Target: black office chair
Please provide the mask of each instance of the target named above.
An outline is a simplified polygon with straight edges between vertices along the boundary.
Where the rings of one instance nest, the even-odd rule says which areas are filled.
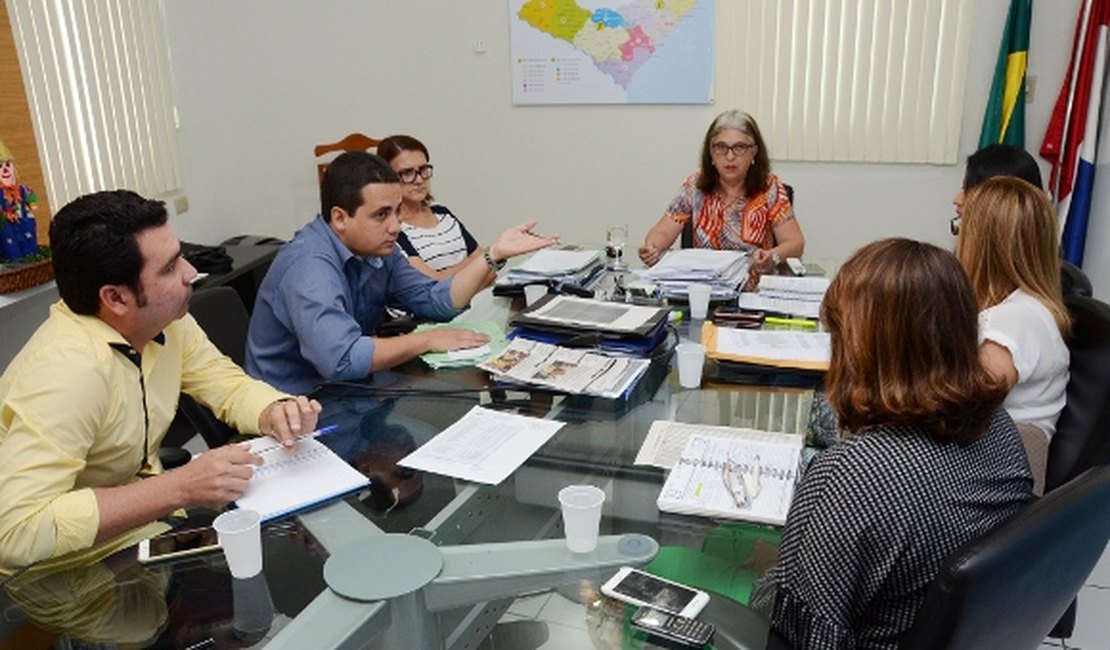
[[[953,553],[932,585],[911,629],[899,644],[902,650],[993,648],[1016,650],[1037,648],[1077,594],[1104,551],[1110,536],[1110,466],[1093,468],[1026,507],[1018,515]]]
[[[693,245],[693,222],[697,215],[692,215],[692,218],[684,224],[680,236],[680,244],[681,248],[691,248]],[[783,184],[789,202],[794,203],[794,188],[788,184]]]
[[[1066,391],[1066,403],[1060,417],[1048,453],[1045,487],[1046,493],[1074,478],[1090,467],[1110,463],[1110,306],[1094,298],[1080,295],[1065,296],[1065,303],[1073,321],[1071,335],[1068,342],[1070,354],[1070,376]],[[1074,630],[1076,611],[1074,606],[1069,608],[1049,636],[1056,638],[1069,638]]]
[[[237,292],[226,285],[195,291],[190,303],[189,311],[217,348],[240,366],[245,363],[245,343],[250,319]],[[210,449],[227,443],[238,432],[214,416],[211,410],[197,402],[189,395],[181,393],[179,397],[178,411],[194,431],[200,434]],[[189,453],[174,446],[174,441],[167,441],[159,452],[164,469],[171,469],[189,461]]]
[[[1062,292],[1065,297],[1075,295],[1088,297],[1093,296],[1093,288],[1089,279],[1083,271],[1078,267],[1066,260],[1061,260],[1061,282]]]

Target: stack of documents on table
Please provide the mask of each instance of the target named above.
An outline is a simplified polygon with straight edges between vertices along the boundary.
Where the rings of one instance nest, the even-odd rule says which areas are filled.
[[[570,347],[595,347],[601,350],[636,356],[647,356],[665,337],[669,313],[667,309],[653,306],[643,306],[567,296],[549,296],[511,319],[511,324],[519,328],[513,332],[513,337],[523,337],[547,343],[554,343]]]
[[[510,269],[499,285],[520,286],[531,284],[546,284],[555,288],[562,283],[577,285],[587,288],[599,283],[605,269],[601,251],[590,250],[550,248],[540,250],[533,254],[520,265]]]
[[[659,286],[666,297],[687,298],[687,285],[693,283],[703,283],[711,286],[711,299],[720,300],[735,298],[739,288],[747,282],[749,271],[749,253],[741,251],[690,248],[668,251],[657,264],[636,274],[641,278]]]
[[[759,330],[724,328],[718,327],[712,323],[705,323],[702,329],[702,343],[705,347],[707,356],[714,359],[756,365],[822,371],[828,370],[831,351],[829,334],[825,332],[807,332],[783,330]]]
[[[791,316],[818,319],[821,303],[830,283],[830,279],[826,277],[806,276],[802,277],[765,275],[760,280],[757,293],[744,292],[740,294],[738,304],[741,309],[766,312]]]
[[[657,500],[659,510],[666,512],[745,520],[778,525],[784,525],[794,493],[803,443],[800,435],[718,427],[708,427],[669,422],[655,422],[651,432],[662,437],[673,437],[686,440],[683,450],[671,468]]]
[[[477,366],[490,372],[495,381],[544,388],[571,394],[582,394],[614,399],[627,395],[650,365],[649,359],[619,358],[578,349],[568,348],[517,337],[512,341],[502,354]]]
[[[502,329],[495,321],[457,321],[459,322],[421,324],[416,328],[416,332],[445,328],[466,329],[485,334],[491,338],[488,343],[478,347],[442,352],[430,351],[421,355],[421,359],[433,369],[463,367],[471,367],[498,355],[504,350],[508,342]]]

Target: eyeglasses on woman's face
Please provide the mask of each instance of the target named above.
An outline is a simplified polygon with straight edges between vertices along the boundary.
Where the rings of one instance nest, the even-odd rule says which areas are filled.
[[[755,149],[757,145],[753,143],[739,142],[732,144],[718,141],[711,144],[710,149],[713,154],[720,157],[725,157],[730,153],[735,156],[739,157]]]
[[[396,172],[403,183],[416,183],[418,177],[425,180],[430,179],[433,175],[433,165],[429,164],[425,164],[418,167],[402,169]]]

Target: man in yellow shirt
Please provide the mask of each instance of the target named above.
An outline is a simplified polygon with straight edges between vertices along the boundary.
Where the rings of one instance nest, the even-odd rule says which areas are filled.
[[[253,379],[215,348],[187,311],[196,269],[182,257],[180,243],[169,225],[164,204],[124,190],[82,196],[58,211],[50,230],[57,286],[62,300],[51,307],[49,316],[0,377],[0,574],[106,542],[185,507],[229,502],[241,496],[261,459],[239,444],[208,451],[179,469],[163,473],[156,453],[175,413],[179,392],[188,393],[241,432],[271,434],[291,446],[297,435],[314,430],[321,405],[302,396],[291,397]]]

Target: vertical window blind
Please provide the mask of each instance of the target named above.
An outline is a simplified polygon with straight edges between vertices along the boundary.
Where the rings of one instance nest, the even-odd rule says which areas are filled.
[[[98,190],[131,189],[147,197],[166,198],[180,192],[182,187],[170,62],[161,3],[157,0],[118,0],[110,2],[88,2],[84,0],[8,0],[12,25],[42,160],[45,179],[52,204],[59,207],[80,195]]]
[[[756,118],[775,160],[953,164],[957,162],[968,53],[970,1],[964,0],[731,0],[718,4],[718,99],[745,110]]]

